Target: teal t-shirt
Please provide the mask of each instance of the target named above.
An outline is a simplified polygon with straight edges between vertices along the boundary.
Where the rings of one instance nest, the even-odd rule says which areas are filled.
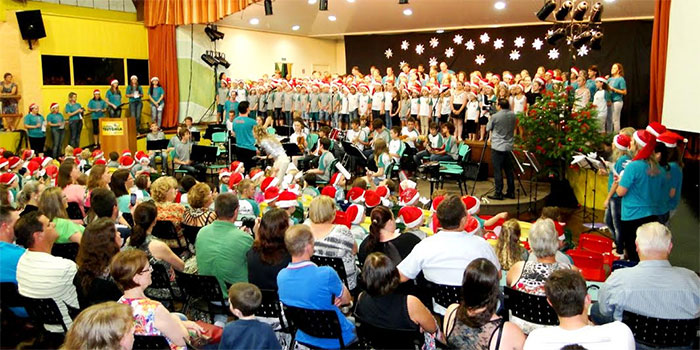
[[[117,205],[120,212],[121,213],[130,213],[130,208],[129,210],[130,203],[130,199],[131,199],[129,194],[125,194],[117,198]]]
[[[611,77],[608,81],[608,85],[613,88],[620,90],[626,90],[626,83],[624,77]],[[624,96],[620,94],[615,92],[611,92],[613,102],[622,101]]]
[[[82,106],[77,102],[73,104],[67,103],[64,110],[66,114],[69,114],[74,112],[82,108]],[[69,117],[69,121],[81,120],[81,114],[79,113],[73,115]]]
[[[164,95],[164,90],[162,87],[158,86],[157,87],[149,89],[149,93],[151,98],[156,101]],[[163,98],[158,105],[160,106],[164,105],[164,98]],[[150,103],[153,104],[153,102]]]
[[[64,116],[59,113],[51,113],[47,116],[48,122],[49,122],[53,124],[57,124],[63,122],[64,120]],[[59,129],[64,129],[65,127],[65,123],[64,125],[60,127],[55,127]]]
[[[122,102],[121,101],[122,98],[120,90],[118,93],[113,93],[111,89],[107,91],[106,96],[107,100],[112,104],[118,107]]]
[[[126,90],[126,94],[128,95],[133,93],[134,91],[138,91],[139,97],[137,98],[131,97],[129,98],[129,102],[135,102],[140,101],[143,96],[143,91],[141,86],[139,85],[135,88],[134,88],[130,85],[128,85]]]
[[[25,116],[24,121],[25,125],[35,126],[37,125],[41,126],[44,122],[44,118],[41,114],[35,115],[30,113]],[[42,128],[32,128],[27,130],[28,137],[38,138],[45,137],[45,131],[42,131]]]
[[[224,105],[225,115],[226,119],[227,117],[228,119],[229,113],[232,109],[234,112],[234,117],[238,117],[238,108],[239,102],[235,101],[227,100]]]
[[[98,119],[104,117],[104,110],[106,109],[107,105],[107,104],[104,100],[100,99],[100,100],[91,99],[88,103],[88,109],[98,109],[101,111],[93,111],[91,115],[93,120],[94,119]]]
[[[663,168],[659,168],[659,172],[653,175],[649,174],[650,168],[648,163],[644,160],[638,160],[628,163],[620,180],[619,185],[627,189],[626,195],[622,197],[622,209],[621,218],[624,222],[643,218],[654,215],[660,215],[665,213],[666,205],[668,201],[668,192],[664,192],[666,177],[666,172]]]
[[[233,121],[233,130],[236,136],[236,142],[238,147],[246,149],[255,151],[255,139],[253,135],[253,129],[257,122],[254,119],[247,116],[238,116]]]
[[[677,162],[672,162],[668,164],[670,165],[669,177],[667,181],[669,193],[671,188],[675,188],[675,195],[669,199],[667,205],[666,212],[676,209],[679,203],[682,184],[683,178],[683,174],[682,169]]]
[[[615,171],[618,175],[622,173],[622,172],[625,168],[626,164],[632,159],[630,157],[626,155],[622,155],[615,163],[613,167],[614,167]],[[608,185],[608,191],[610,190],[614,181],[614,172],[609,172]],[[614,192],[613,197],[618,197],[616,193],[615,194]]]

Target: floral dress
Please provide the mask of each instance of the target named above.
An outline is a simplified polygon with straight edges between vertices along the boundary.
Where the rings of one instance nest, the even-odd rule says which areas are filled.
[[[182,246],[186,247],[187,245],[182,232],[181,225],[185,212],[185,207],[181,204],[169,202],[156,202],[157,212],[157,221],[167,221],[172,222],[175,228]],[[172,249],[179,249],[178,243],[173,239],[160,239],[164,242]]]
[[[129,305],[133,308],[134,322],[134,335],[159,336],[164,336],[159,330],[155,328],[155,312],[157,307],[162,305],[157,301],[146,298],[127,298],[123,296],[117,301],[120,303]],[[178,346],[165,337],[169,344],[171,350],[186,350],[186,346]]]

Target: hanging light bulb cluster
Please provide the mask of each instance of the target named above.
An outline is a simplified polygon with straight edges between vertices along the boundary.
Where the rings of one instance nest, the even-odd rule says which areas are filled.
[[[595,50],[600,50],[603,34],[600,28],[602,21],[603,4],[599,1],[591,6],[587,0],[544,0],[544,4],[536,14],[537,18],[542,21],[554,23],[552,27],[549,31],[545,39],[551,45],[555,45],[561,40],[565,38],[571,49],[579,49],[585,45]]]

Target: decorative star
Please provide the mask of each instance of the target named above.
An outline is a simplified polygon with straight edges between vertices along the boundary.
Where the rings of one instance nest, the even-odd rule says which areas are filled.
[[[437,66],[437,61],[436,57],[431,57],[429,60],[429,67],[433,66]]]
[[[509,55],[511,60],[518,60],[520,57],[520,52],[517,50],[512,50]]]
[[[401,61],[399,64],[399,66],[400,68],[404,66],[406,63],[405,61]]]
[[[547,36],[552,36],[554,34],[554,30],[551,30],[551,29],[547,31]]]
[[[498,38],[499,39],[494,40],[493,44],[495,49],[499,49],[503,47],[504,41],[502,39]]]
[[[485,63],[485,59],[484,55],[480,55],[482,54],[478,55],[477,54],[475,61],[476,64],[481,65],[484,63]]]
[[[384,53],[387,59],[388,59],[393,56],[393,53],[391,49],[389,47]]]
[[[521,35],[514,40],[514,46],[520,48],[524,46],[525,40]]]
[[[484,32],[480,37],[480,39],[481,43],[485,43],[489,42],[490,38],[488,34],[488,33]]]
[[[434,37],[430,39],[429,45],[433,48],[437,47],[439,44],[439,40],[436,38]]]
[[[458,34],[454,36],[453,41],[455,43],[460,46],[463,41],[463,39],[462,35]]]
[[[465,45],[467,50],[474,50],[475,46],[475,42],[474,41],[470,39]]]
[[[582,45],[578,50],[578,55],[582,57],[587,55],[589,53],[589,49],[586,45]]]
[[[451,47],[450,47],[445,50],[445,56],[449,58],[453,56],[454,54],[454,49]]]
[[[554,60],[558,58],[559,57],[559,53],[557,49],[555,47],[548,52],[548,57],[552,60]]]
[[[543,45],[543,41],[539,38],[537,38],[533,41],[532,46],[535,50],[540,50]]]
[[[405,41],[402,41],[401,45],[401,49],[403,50],[407,50],[409,48],[409,44],[408,41],[404,40]]]
[[[421,44],[417,44],[415,48],[415,52],[419,55],[421,55],[424,51],[424,46]]]

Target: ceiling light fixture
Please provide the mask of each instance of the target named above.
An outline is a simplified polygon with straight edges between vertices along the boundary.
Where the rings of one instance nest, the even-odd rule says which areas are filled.
[[[573,2],[569,0],[564,2],[563,2],[560,7],[555,13],[555,19],[558,21],[563,21],[567,16],[572,9],[573,7]]]
[[[440,29],[435,31],[437,32],[436,33],[440,34],[444,33],[444,30]]]
[[[257,18],[251,18],[249,22],[252,25],[258,25],[259,23],[259,19]]]
[[[409,2],[409,0],[399,0],[399,4],[401,5],[408,4]]]
[[[498,2],[494,3],[494,8],[498,10],[502,10],[505,9],[506,5],[507,4],[503,1],[496,1]]]
[[[273,15],[272,1],[270,0],[264,0],[264,6],[265,14],[266,16],[270,16]]]
[[[332,15],[330,15],[329,17],[328,15],[328,20],[331,21],[335,21],[337,20],[336,16]]]
[[[311,5],[316,3],[318,1],[316,0],[308,0],[308,4],[312,4]]]
[[[298,25],[293,25],[291,29],[294,31],[298,31],[300,28],[300,26]]]
[[[354,1],[356,0],[347,0],[347,2],[352,3],[356,2]]]
[[[328,9],[328,0],[319,0],[319,11],[327,11]]]
[[[403,14],[406,16],[411,16],[413,13],[413,11],[409,8],[403,10]]]
[[[543,5],[541,9],[536,13],[537,18],[542,21],[546,21],[547,17],[553,12],[556,7],[556,1],[554,0],[547,0]]]

